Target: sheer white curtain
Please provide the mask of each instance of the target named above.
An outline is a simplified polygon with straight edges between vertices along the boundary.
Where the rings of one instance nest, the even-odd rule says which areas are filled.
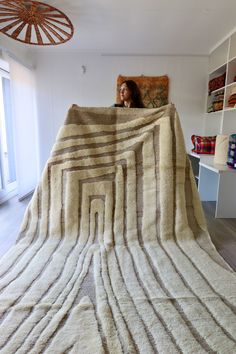
[[[35,86],[34,71],[26,67],[11,57],[9,57],[13,109],[14,131],[15,144],[16,166],[16,174],[18,186],[18,198],[21,199],[32,191],[33,191],[38,181],[39,170],[38,167],[38,145],[37,122],[36,105],[35,96],[36,98]]]

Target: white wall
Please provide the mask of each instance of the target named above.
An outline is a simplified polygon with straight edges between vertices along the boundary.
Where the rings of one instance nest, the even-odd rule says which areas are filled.
[[[75,103],[81,106],[109,106],[115,102],[116,86],[116,79],[119,74],[128,75],[146,75],[155,76],[167,74],[170,79],[170,101],[174,103],[179,113],[185,138],[187,149],[191,148],[190,136],[194,133],[201,134],[203,130],[203,116],[204,112],[208,64],[208,57],[202,56],[123,56],[103,56],[95,54],[82,54],[74,52],[58,54],[47,53],[37,54],[36,62],[37,98],[38,106],[40,153],[40,168],[42,169],[48,157],[57,133],[65,118],[68,109],[71,104]],[[86,74],[82,73],[82,65],[86,66]]]
[[[11,56],[15,58],[24,65],[30,68],[33,68],[33,63],[32,58],[29,51],[30,49],[30,45],[26,45],[22,43],[12,39],[0,33],[0,48],[1,52],[0,55],[4,60],[8,60],[8,58],[5,54],[10,54]]]

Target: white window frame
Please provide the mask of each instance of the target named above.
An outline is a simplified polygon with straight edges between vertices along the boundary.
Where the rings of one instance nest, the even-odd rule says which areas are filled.
[[[12,183],[7,183],[5,176],[6,176],[6,172],[4,166],[4,162],[3,164],[4,158],[2,149],[3,131],[5,134],[5,128],[2,123],[1,118],[0,120],[0,175],[1,180],[0,189],[0,205],[4,202],[17,194],[17,181],[11,182]],[[10,74],[8,70],[7,72],[8,67],[7,63],[1,60],[0,61],[0,86],[1,84],[0,91],[1,91],[0,98],[0,114],[4,116],[4,107],[2,91],[3,87],[2,86],[2,78],[5,78],[10,80]]]

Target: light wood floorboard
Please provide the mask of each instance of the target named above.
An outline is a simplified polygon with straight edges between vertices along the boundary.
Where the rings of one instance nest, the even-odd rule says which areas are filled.
[[[203,206],[207,220],[209,232],[217,250],[230,266],[236,271],[236,219],[214,219],[215,202],[203,202]],[[30,196],[20,202],[18,200],[16,196],[0,206],[0,258],[14,243],[18,234],[25,210],[32,196]]]
[[[232,268],[236,271],[236,219],[224,218],[214,218],[215,208],[215,202],[202,202],[203,207],[208,225],[208,229],[213,243],[218,251],[221,255]]]

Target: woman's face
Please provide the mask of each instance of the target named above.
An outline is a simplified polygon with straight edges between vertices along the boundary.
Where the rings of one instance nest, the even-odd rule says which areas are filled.
[[[120,97],[121,101],[130,101],[131,99],[131,92],[127,86],[126,83],[123,83],[120,88]]]

